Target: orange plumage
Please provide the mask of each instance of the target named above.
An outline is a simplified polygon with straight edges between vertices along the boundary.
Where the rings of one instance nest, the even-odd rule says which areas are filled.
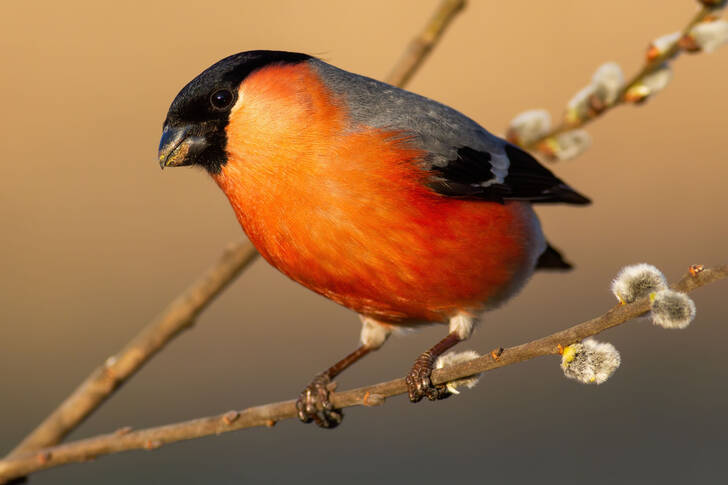
[[[243,228],[264,257],[279,270],[298,282],[362,314],[389,322],[442,322],[460,310],[476,312],[487,302],[497,301],[516,290],[512,286],[524,280],[515,275],[532,271],[535,258],[544,249],[539,226],[528,204],[520,202],[501,204],[442,197],[423,184],[425,175],[417,162],[424,155],[406,144],[406,139],[396,132],[366,129],[356,132],[346,132],[346,107],[319,80],[307,65],[269,66],[249,76],[239,88],[239,108],[233,109],[227,129],[229,161],[214,178],[228,197]]]

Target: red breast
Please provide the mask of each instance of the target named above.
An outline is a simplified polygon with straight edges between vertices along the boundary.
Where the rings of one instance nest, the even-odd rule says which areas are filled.
[[[236,106],[232,109],[226,131],[228,161],[214,178],[225,193],[248,237],[270,263],[298,282],[362,314],[393,323],[413,323],[423,321],[442,321],[458,311],[476,311],[493,305],[515,292],[530,274],[544,244],[538,222],[529,204],[520,202],[499,203],[464,200],[438,195],[424,184],[426,175],[417,162],[426,154],[413,148],[402,133],[350,126],[345,104],[330,92],[306,63],[294,65],[271,65],[252,74],[240,85]]]

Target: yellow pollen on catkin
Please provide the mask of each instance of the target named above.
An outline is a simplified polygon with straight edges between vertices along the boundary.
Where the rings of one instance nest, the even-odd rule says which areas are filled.
[[[566,347],[565,347],[563,352],[562,361],[564,363],[569,363],[573,361],[575,359],[576,355],[576,350],[574,345],[570,345]]]
[[[624,97],[626,101],[633,102],[641,101],[652,93],[649,87],[645,85],[640,83],[632,86],[625,94]]]

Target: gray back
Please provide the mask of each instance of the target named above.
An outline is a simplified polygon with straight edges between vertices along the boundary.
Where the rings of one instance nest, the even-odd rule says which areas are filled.
[[[318,59],[310,59],[309,63],[317,72],[332,91],[346,100],[350,116],[354,123],[350,129],[356,130],[358,124],[378,128],[406,131],[412,135],[415,146],[424,150],[429,154],[425,161],[429,166],[424,168],[444,167],[451,161],[457,158],[457,149],[467,147],[491,154],[491,171],[495,177],[492,182],[502,183],[507,174],[509,163],[504,151],[505,142],[487,131],[471,119],[449,107],[425,97],[370,78],[345,71],[330,65]]]

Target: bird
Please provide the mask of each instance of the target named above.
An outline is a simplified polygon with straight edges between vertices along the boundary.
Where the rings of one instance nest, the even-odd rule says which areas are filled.
[[[343,412],[332,405],[329,388],[332,380],[348,367],[383,344],[394,331],[430,324],[448,324],[448,335],[418,357],[405,379],[410,401],[443,399],[450,394],[445,386],[432,384],[431,375],[436,358],[469,337],[482,315],[517,294],[536,269],[568,269],[571,265],[545,240],[533,203],[590,204],[590,200],[567,185],[526,151],[494,135],[460,112],[433,100],[368,77],[345,71],[313,56],[297,52],[254,50],[231,55],[213,64],[187,84],[172,101],[164,122],[158,155],[161,167],[198,166],[208,173],[226,195],[244,232],[265,260],[294,281],[358,313],[362,324],[359,347],[313,379],[296,400],[298,419],[332,429],[342,422]]]

